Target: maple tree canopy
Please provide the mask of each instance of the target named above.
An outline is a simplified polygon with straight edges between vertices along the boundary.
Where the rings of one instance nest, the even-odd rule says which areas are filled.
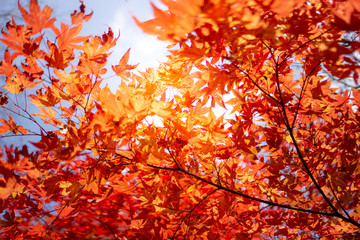
[[[0,160],[0,235],[2,239],[281,239],[360,239],[360,94],[359,87],[360,57],[360,2],[356,0],[180,0],[163,0],[164,8],[153,6],[154,18],[144,22],[134,19],[145,32],[156,36],[169,44],[168,60],[155,69],[138,71],[135,65],[129,65],[130,51],[126,52],[116,66],[108,66],[107,60],[118,38],[110,29],[101,36],[79,36],[84,21],[89,21],[92,14],[85,11],[84,3],[71,14],[69,23],[57,23],[49,6],[39,7],[37,0],[31,0],[28,10],[19,4],[24,24],[20,25],[13,19],[3,28],[1,40],[6,47],[0,67],[1,81],[0,103],[1,107],[0,130],[2,145]],[[17,147],[4,144],[9,139],[21,139],[29,143]],[[118,83],[118,89],[111,89],[101,82],[105,79]]]

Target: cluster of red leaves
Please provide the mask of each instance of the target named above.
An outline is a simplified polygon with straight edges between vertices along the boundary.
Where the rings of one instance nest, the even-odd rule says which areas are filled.
[[[31,0],[29,11],[18,5],[25,23],[19,26],[13,19],[7,25],[1,40],[8,48],[0,65],[0,72],[5,78],[0,96],[0,108],[8,117],[0,119],[1,138],[37,135],[31,147],[3,147],[0,159],[0,236],[5,239],[62,239],[66,238],[81,239],[308,239],[354,239],[359,236],[360,224],[360,157],[360,119],[359,115],[360,91],[354,88],[344,92],[332,87],[330,83],[351,78],[357,85],[359,78],[359,52],[360,8],[357,0],[264,1],[228,0],[161,0],[169,9],[154,8],[154,19],[144,22],[135,20],[144,31],[169,42],[170,58],[158,68],[136,73],[132,71],[136,66],[128,65],[129,55],[127,51],[116,66],[112,66],[114,81],[120,82],[117,91],[100,86],[107,72],[107,59],[117,39],[111,30],[101,36],[79,36],[83,22],[91,18],[83,5],[71,15],[71,24],[62,23],[57,27],[50,7],[40,8],[36,0]]]

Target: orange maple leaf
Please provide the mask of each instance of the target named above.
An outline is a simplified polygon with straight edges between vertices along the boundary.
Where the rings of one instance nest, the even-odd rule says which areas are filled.
[[[30,3],[29,12],[26,11],[20,4],[20,2],[18,2],[18,7],[21,13],[23,18],[28,25],[29,28],[31,28],[32,34],[36,34],[40,32],[44,29],[53,27],[54,21],[55,23],[55,18],[51,18],[52,13],[52,9],[48,6],[45,6],[43,10],[41,11],[40,7],[38,4],[37,0],[31,0]]]

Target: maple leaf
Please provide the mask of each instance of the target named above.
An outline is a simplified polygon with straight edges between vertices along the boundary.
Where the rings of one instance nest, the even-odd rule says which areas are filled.
[[[14,177],[12,178],[7,179],[7,181],[1,181],[0,192],[0,199],[6,199],[13,191],[17,182],[15,178]],[[2,178],[1,180],[3,180]]]
[[[45,87],[38,90],[37,89],[36,95],[31,95],[32,100],[31,100],[35,105],[40,106],[44,106],[49,107],[54,106],[62,100],[56,96],[51,88],[49,87],[43,86]],[[46,92],[44,94],[43,91],[44,88]]]
[[[5,45],[17,52],[17,54],[21,54],[23,51],[23,46],[29,41],[31,33],[30,31],[25,29],[26,28],[22,25],[16,25],[16,24],[13,18],[12,17],[12,21],[7,23],[6,28],[8,30],[7,34],[3,29],[2,32],[3,38],[0,39]]]
[[[65,69],[74,58],[72,54],[70,52],[66,51],[62,51],[57,48],[56,44],[52,43],[53,42],[48,41],[48,46],[50,50],[50,54],[45,56],[44,59],[48,62],[48,66],[57,69],[61,69],[61,70]]]
[[[63,217],[67,217],[74,209],[74,208],[70,206],[66,206],[59,211],[59,216]]]
[[[28,12],[20,5],[20,1],[18,4],[18,7],[21,13],[23,18],[27,24],[32,27],[31,28],[32,34],[36,34],[40,32],[44,29],[53,27],[55,20],[54,18],[51,18],[52,13],[52,9],[48,6],[45,6],[43,10],[41,10],[39,5],[38,4],[37,0],[31,0],[30,3],[29,12]]]
[[[86,40],[83,47],[84,55],[79,58],[83,59],[95,61],[101,63],[106,62],[107,57],[111,54],[107,53],[109,49],[115,45],[117,38],[114,39],[112,30],[109,27],[108,33],[104,33],[102,37],[103,38],[98,37],[94,37]]]
[[[5,50],[4,55],[4,60],[1,61],[0,70],[0,74],[4,75],[8,78],[11,77],[16,70],[17,68],[13,66],[13,62],[16,57],[16,54],[11,54],[9,50]]]
[[[12,76],[7,77],[6,81],[6,85],[2,86],[10,92],[16,94],[21,93],[26,89],[30,89],[36,87],[39,83],[40,85],[41,81],[35,81],[34,77],[25,73],[20,72],[20,70],[16,69],[15,70],[12,74]],[[35,68],[31,68],[36,72],[39,70]],[[37,73],[42,73],[42,71],[41,71]],[[28,70],[31,71],[33,70]]]
[[[136,68],[138,64],[136,65],[129,65],[127,64],[129,60],[130,50],[129,48],[127,51],[120,60],[119,64],[114,66],[112,66],[112,69],[116,74],[117,75],[121,77],[122,76],[128,77],[130,75],[125,71],[131,70]]]
[[[32,229],[28,232],[28,235],[33,236],[31,235],[36,235],[40,237],[44,237],[46,228],[47,227],[38,223],[35,223],[35,226],[31,226],[28,228]]]
[[[356,31],[360,30],[358,26],[360,22],[360,7],[358,2],[353,0],[348,0],[350,1],[335,1],[334,3],[335,7],[332,9],[335,16],[335,25],[345,30]]]
[[[14,19],[8,23],[1,40],[11,50],[5,50],[0,72],[5,77],[0,96],[0,108],[6,118],[0,118],[0,136],[3,145],[0,156],[0,193],[2,212],[0,237],[5,239],[42,238],[108,239],[116,237],[130,239],[256,239],[271,238],[288,239],[331,238],[357,239],[359,234],[359,198],[360,164],[358,156],[360,145],[359,110],[360,90],[338,87],[352,79],[357,83],[359,64],[355,57],[359,47],[357,20],[360,6],[356,0],[334,1],[279,1],[187,0],[181,1],[163,0],[161,8],[153,5],[154,17],[146,22],[135,21],[146,32],[168,42],[169,55],[167,61],[156,68],[133,72],[137,65],[130,65],[130,48],[111,69],[116,75],[105,78],[120,79],[117,90],[101,84],[107,72],[109,57],[118,40],[111,29],[99,36],[79,36],[84,22],[91,18],[92,13],[86,14],[84,2],[70,16],[71,24],[55,24],[50,7],[41,9],[36,0],[31,0],[28,10],[18,4],[25,26],[17,25]],[[26,147],[7,147],[9,138],[21,138]],[[24,135],[34,135],[28,140]]]
[[[145,223],[146,222],[142,219],[138,219],[140,220],[132,220],[131,223],[132,228],[136,229],[140,229]]]
[[[18,126],[13,119],[11,115],[10,115],[8,120],[2,119],[0,119],[0,121],[2,124],[2,126],[0,126],[0,134],[5,134],[3,133],[12,132],[13,134],[22,133],[20,134],[25,134],[29,131],[27,129],[21,126]]]
[[[80,11],[79,13],[76,9],[71,15],[71,20],[73,25],[77,25],[83,23],[83,21],[89,21],[91,19],[93,12],[92,12],[89,14],[85,15],[85,6],[83,2],[81,2]]]
[[[81,49],[81,48],[78,44],[83,42],[89,38],[85,36],[78,36],[78,35],[82,29],[82,25],[80,24],[73,27],[71,27],[67,24],[61,23],[60,30],[56,27],[52,27],[52,31],[56,34],[57,40],[57,45],[59,49],[68,51],[72,54],[73,49]]]

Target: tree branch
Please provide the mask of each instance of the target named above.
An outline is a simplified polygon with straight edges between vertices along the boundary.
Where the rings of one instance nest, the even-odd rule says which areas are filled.
[[[210,181],[193,174],[182,169],[173,168],[167,167],[163,167],[150,164],[147,164],[147,166],[158,169],[163,170],[172,171],[176,171],[181,172],[193,178],[206,183],[215,187],[220,190],[223,190],[227,192],[232,193],[238,196],[258,202],[259,202],[270,205],[271,206],[283,208],[301,212],[311,213],[314,214],[327,216],[338,217],[337,214],[318,211],[296,207],[290,206],[291,205],[280,204],[270,201],[254,197],[248,195],[219,185]]]

